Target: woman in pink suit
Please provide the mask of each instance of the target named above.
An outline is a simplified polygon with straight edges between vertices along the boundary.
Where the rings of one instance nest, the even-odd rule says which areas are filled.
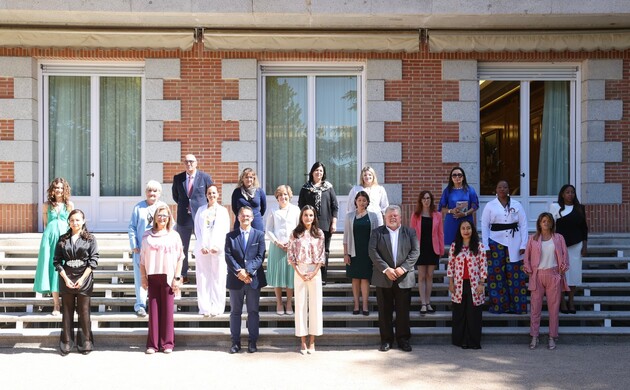
[[[148,291],[148,301],[149,315],[147,345],[146,354],[153,354],[160,350],[167,354],[172,352],[174,345],[174,321],[173,317],[174,297],[182,284],[182,265],[184,257],[182,241],[178,233],[173,229],[174,221],[169,207],[165,204],[158,207],[155,211],[152,228],[144,233],[141,248],[140,260],[142,283],[142,287]]]
[[[434,313],[435,310],[430,303],[432,288],[434,271],[439,264],[439,260],[444,252],[444,234],[441,213],[436,210],[433,194],[428,191],[421,191],[418,198],[415,212],[411,215],[410,227],[415,230],[420,246],[420,254],[416,264],[418,271],[418,286],[421,303],[420,314]]]
[[[530,349],[534,349],[538,346],[539,338],[539,331],[543,299],[546,295],[549,315],[549,334],[548,347],[551,351],[556,348],[555,340],[558,336],[560,299],[562,291],[569,291],[564,273],[569,269],[568,253],[564,238],[559,234],[555,233],[555,223],[552,214],[544,212],[539,215],[536,225],[536,233],[530,237],[526,247],[524,262],[524,270],[529,276],[529,283],[531,311],[530,324],[530,334],[532,338],[530,344]]]

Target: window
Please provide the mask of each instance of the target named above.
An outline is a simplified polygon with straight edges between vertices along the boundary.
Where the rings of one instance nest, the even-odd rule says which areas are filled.
[[[47,106],[45,115],[48,132],[48,176],[50,180],[56,177],[64,177],[71,183],[73,196],[108,196],[117,197],[142,195],[141,162],[142,77],[134,77],[95,75],[69,75],[62,71],[56,74],[54,69],[47,69],[46,96]],[[92,181],[96,176],[97,182]],[[98,186],[98,193],[94,187]]]
[[[575,147],[576,106],[576,67],[567,65],[542,69],[536,66],[528,67],[521,65],[506,66],[502,70],[500,65],[480,65],[480,72],[480,187],[481,195],[493,195],[497,180],[508,179],[512,195],[529,196],[546,196],[555,197],[563,184],[574,182],[576,168]]]
[[[283,68],[263,67],[262,79],[263,91],[263,102],[262,118],[264,137],[263,151],[265,168],[263,175],[267,193],[272,195],[278,185],[289,184],[296,194],[308,177],[309,169],[315,161],[322,161],[326,167],[327,178],[333,185],[338,195],[347,195],[357,180],[359,163],[361,111],[361,67],[328,69]]]

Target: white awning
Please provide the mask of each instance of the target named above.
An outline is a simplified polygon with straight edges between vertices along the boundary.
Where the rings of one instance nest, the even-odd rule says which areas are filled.
[[[471,30],[463,31],[429,30],[429,52],[486,52],[519,51],[529,52],[534,51],[583,51],[606,50],[624,50],[630,48],[630,30],[566,31],[479,31]]]
[[[97,48],[140,49],[144,48],[157,49],[174,49],[189,50],[194,44],[194,29],[180,30],[151,31],[133,30],[90,30],[30,28],[0,28],[0,47],[44,47]]]
[[[210,50],[279,51],[364,51],[387,52],[419,52],[419,31],[405,32],[300,32],[240,31],[220,31],[204,30],[204,47]]]

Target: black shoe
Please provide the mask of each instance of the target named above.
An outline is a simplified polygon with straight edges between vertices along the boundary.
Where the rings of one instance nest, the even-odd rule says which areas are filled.
[[[233,343],[229,351],[230,354],[234,354],[239,352],[241,350],[241,346],[237,344]]]
[[[365,316],[369,316],[369,311],[365,310],[363,312],[362,310],[362,315]]]
[[[384,352],[386,352],[390,350],[391,348],[391,344],[387,342],[383,343],[382,343],[379,349],[379,351]]]
[[[565,314],[569,314],[569,310],[567,309],[560,309],[560,313]]]
[[[398,343],[401,350],[405,352],[411,352],[412,350],[412,348],[410,344],[406,341],[403,341]]]
[[[257,348],[257,347],[255,342],[249,342],[248,345],[247,352],[250,353],[254,353],[258,351]]]
[[[65,356],[69,354],[72,348],[70,344],[60,343],[60,354],[61,356]]]
[[[360,313],[360,311],[358,310],[353,310],[352,314],[355,315],[359,315]]]

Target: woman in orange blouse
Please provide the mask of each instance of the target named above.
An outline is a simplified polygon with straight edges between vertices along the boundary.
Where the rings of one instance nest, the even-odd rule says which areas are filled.
[[[303,355],[307,353],[311,354],[315,353],[315,336],[323,335],[323,298],[322,279],[320,268],[325,262],[325,255],[324,234],[318,227],[317,213],[314,207],[307,205],[302,208],[298,225],[290,237],[288,253],[288,261],[295,271],[294,283],[296,336],[301,337],[301,351]],[[307,336],[310,337],[307,345]]]
[[[449,279],[449,289],[453,303],[452,314],[452,344],[467,349],[481,349],[480,345],[482,329],[482,305],[485,301],[484,289],[487,276],[487,268],[485,248],[479,239],[478,233],[473,227],[471,222],[463,219],[460,223],[455,239],[450,248],[447,275]]]

